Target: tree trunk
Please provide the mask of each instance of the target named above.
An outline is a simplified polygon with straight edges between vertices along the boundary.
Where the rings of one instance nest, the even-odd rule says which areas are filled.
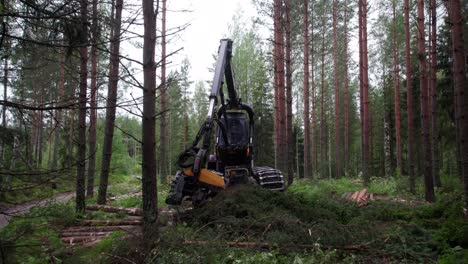
[[[368,62],[367,39],[367,0],[360,0],[360,10],[361,16],[359,28],[361,29],[361,40],[360,44],[362,48],[362,64],[361,68],[362,74],[361,84],[362,102],[363,113],[361,122],[362,122],[363,135],[362,146],[363,153],[362,168],[364,183],[365,185],[369,184],[370,179],[369,168],[369,162],[370,164],[369,155],[369,106],[368,91],[369,87],[368,76]]]
[[[279,16],[278,20],[279,24],[278,39],[279,41],[278,46],[279,44],[278,72],[278,90],[279,94],[278,98],[279,106],[279,119],[280,135],[279,133],[280,141],[279,155],[280,167],[279,165],[280,170],[285,171],[287,170],[287,162],[286,127],[286,112],[285,89],[285,58],[284,45],[283,20],[282,9],[283,11],[281,0],[277,0],[279,9]]]
[[[427,78],[426,65],[425,37],[424,20],[424,0],[418,0],[418,47],[419,69],[420,78],[421,96],[421,113],[422,131],[424,168],[425,195],[425,199],[429,202],[434,202],[435,200],[432,172],[432,165],[430,133],[430,124],[429,109],[428,105],[429,101],[429,95]]]
[[[350,100],[349,89],[348,66],[348,38],[347,33],[348,35],[347,18],[347,1],[345,1],[344,20],[344,50],[343,54],[344,68],[344,83],[345,87],[344,92],[344,136],[345,144],[344,142],[345,170],[345,176],[348,176],[350,172],[350,163],[349,148],[350,144],[349,131],[349,116]]]
[[[87,184],[87,197],[93,197],[94,193],[94,178],[95,172],[96,154],[95,156],[97,150],[96,145],[96,136],[97,114],[97,104],[96,99],[98,91],[97,86],[97,74],[98,70],[97,55],[97,45],[99,36],[98,33],[99,28],[98,21],[98,9],[97,11],[98,0],[93,0],[93,7],[92,5],[93,12],[92,31],[93,45],[91,49],[91,86],[90,107],[89,142],[89,156]]]
[[[463,18],[461,14],[462,7],[461,6],[460,0],[451,0],[450,11],[451,15],[452,33],[453,65],[454,82],[457,100],[458,112],[458,122],[459,142],[456,143],[460,146],[461,161],[462,167],[461,172],[464,183],[465,205],[468,208],[468,95],[466,87],[467,82],[466,77],[463,28]]]
[[[291,0],[285,0],[286,31],[286,82],[286,146],[286,150],[285,148],[287,159],[286,158],[287,166],[287,170],[288,185],[291,185],[293,183],[294,171],[293,145],[292,122],[292,115],[293,117],[292,108],[292,79],[291,56],[291,21],[290,16],[291,6]]]
[[[322,14],[322,36],[321,59],[321,90],[320,101],[321,99],[320,106],[321,110],[320,115],[320,138],[321,144],[320,142],[321,159],[322,163],[320,167],[321,177],[324,177],[326,173],[326,167],[322,164],[326,159],[327,148],[325,147],[326,145],[325,124],[324,107],[325,85],[325,47],[325,18]]]
[[[167,127],[167,96],[166,73],[166,0],[162,0],[162,20],[161,27],[162,25],[161,38],[161,78],[160,93],[161,97],[160,101],[161,105],[160,128],[160,180],[161,184],[166,184],[167,180],[167,136],[168,132]]]
[[[309,122],[309,46],[308,44],[309,40],[308,33],[309,29],[308,14],[308,1],[304,0],[304,18],[303,22],[304,34],[304,59],[303,63],[304,67],[304,99],[303,97],[304,103],[304,158],[304,178],[308,178],[310,170],[309,161],[310,148],[309,143],[310,139]]]
[[[85,180],[86,158],[86,101],[87,79],[88,73],[87,71],[88,51],[86,46],[88,41],[87,18],[87,8],[88,4],[87,0],[81,0],[81,30],[82,34],[81,39],[81,44],[83,45],[80,49],[80,68],[79,103],[78,130],[78,134],[77,145],[78,149],[77,162],[78,160],[76,183],[76,211],[79,213],[84,213],[85,207]]]
[[[274,25],[274,45],[273,49],[274,67],[274,116],[275,120],[274,124],[275,128],[275,167],[280,168],[280,144],[281,128],[280,123],[279,88],[279,71],[280,71],[279,67],[280,51],[281,47],[279,37],[281,29],[281,24],[280,20],[281,12],[281,0],[274,0],[274,15],[273,19]]]
[[[340,146],[340,108],[339,91],[338,68],[338,55],[337,32],[337,1],[335,0],[333,2],[333,16],[332,14],[333,22],[333,53],[334,75],[334,86],[335,90],[334,111],[335,141],[335,177],[340,179],[341,175],[341,169]]]
[[[408,142],[408,166],[409,182],[409,186],[410,192],[414,194],[415,192],[414,155],[414,137],[413,110],[413,106],[412,102],[413,100],[412,93],[411,64],[410,41],[409,18],[409,0],[405,0],[404,6],[405,16],[405,23],[404,21],[405,28],[405,32],[406,68],[406,75],[407,97],[407,108]]]
[[[155,51],[156,33],[156,18],[159,7],[159,3],[157,0],[157,5],[155,10],[153,0],[142,0],[144,24],[143,63],[143,75],[144,79],[143,98],[142,136],[142,189],[143,211],[143,232],[144,238],[148,241],[146,245],[151,246],[150,242],[157,237],[157,219],[158,215],[157,206],[157,192],[155,138],[155,102],[156,98],[155,94],[156,76]]]
[[[112,146],[114,131],[117,97],[117,89],[119,77],[119,60],[120,36],[122,12],[123,0],[116,0],[116,10],[114,24],[113,35],[111,40],[109,73],[108,94],[106,106],[106,119],[104,137],[102,160],[100,180],[97,203],[100,204],[105,204],[106,200],[109,174],[112,152]]]
[[[67,167],[70,168],[71,168],[72,164],[72,157],[74,156],[73,152],[75,143],[74,139],[75,123],[75,110],[69,110],[70,120],[70,127],[68,137],[69,135],[68,144],[68,157],[69,157],[66,161]]]
[[[397,171],[398,175],[402,175],[402,152],[401,133],[400,102],[399,81],[400,83],[399,76],[399,69],[398,54],[397,37],[396,26],[397,28],[396,19],[396,4],[394,1],[393,6],[393,51],[394,73],[394,99],[395,119],[396,149]]]
[[[360,112],[360,126],[361,134],[360,132],[361,140],[361,164],[365,163],[364,162],[364,114],[363,91],[363,47],[362,42],[363,44],[362,25],[362,5],[361,0],[359,0],[358,3],[358,32],[359,54],[359,96],[360,108],[359,106]],[[361,165],[361,173],[363,172],[363,168]]]
[[[431,105],[432,109],[432,121],[431,119],[432,130],[433,154],[432,152],[433,166],[433,175],[435,186],[441,187],[440,171],[439,152],[439,140],[438,117],[437,90],[437,76],[436,78],[437,70],[436,43],[437,29],[436,4],[436,0],[431,0],[430,6],[431,8],[431,71],[430,69],[431,77],[431,93],[432,101]]]
[[[58,109],[55,112],[55,119],[56,123],[54,133],[54,142],[52,162],[52,170],[57,170],[58,160],[58,153],[60,137],[60,132],[62,125],[62,110]],[[61,101],[64,95],[65,75],[65,51],[64,49],[61,53],[61,58],[59,78],[59,89],[57,98],[57,102]]]
[[[7,101],[7,97],[8,77],[8,56],[4,56],[4,67],[3,88],[4,88],[3,95],[3,100]],[[0,148],[0,168],[2,168],[6,167],[4,156],[5,156],[5,143],[3,139]],[[6,107],[7,106],[3,105],[2,112],[2,126],[5,130],[7,126],[6,119]],[[6,24],[2,25],[5,27]]]

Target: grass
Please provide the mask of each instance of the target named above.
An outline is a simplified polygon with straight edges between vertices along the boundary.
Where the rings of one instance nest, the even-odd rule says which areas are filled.
[[[435,204],[411,205],[386,201],[375,201],[361,208],[340,198],[343,193],[361,190],[363,186],[359,180],[351,179],[323,180],[318,181],[304,180],[296,181],[285,193],[271,192],[251,186],[242,186],[223,191],[205,206],[179,216],[179,221],[172,226],[165,227],[161,233],[157,248],[149,252],[142,250],[140,241],[127,241],[120,238],[120,233],[108,238],[91,249],[77,249],[70,255],[58,238],[58,230],[74,222],[73,203],[54,205],[38,210],[34,210],[23,218],[17,219],[0,233],[0,243],[17,263],[47,263],[53,261],[67,263],[118,263],[118,257],[126,258],[138,263],[244,263],[375,263],[383,262],[436,263],[468,263],[468,224],[462,213],[462,193],[458,182],[444,176],[444,187],[437,191],[438,200]],[[422,199],[405,191],[406,179],[401,177],[386,179],[373,178],[368,190],[373,193],[386,194],[391,198]],[[116,196],[137,192],[140,188],[140,181],[133,177],[121,177],[109,187],[109,193]],[[269,243],[269,248],[231,248],[224,243],[233,241],[246,242]],[[141,207],[141,196],[114,200],[113,205],[125,207]],[[159,185],[158,196],[159,207],[163,206],[169,187]],[[86,217],[90,219],[118,218],[123,216],[94,212]],[[185,240],[199,240],[208,241],[210,245],[182,245]],[[296,245],[315,245],[310,249],[301,249]],[[355,246],[358,250],[346,250],[349,245]],[[16,247],[28,244],[42,246]]]

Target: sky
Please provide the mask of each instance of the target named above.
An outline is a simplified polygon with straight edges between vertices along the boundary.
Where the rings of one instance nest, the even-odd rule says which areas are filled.
[[[256,15],[256,11],[251,0],[177,0],[175,1],[168,1],[168,11],[167,15],[168,23],[168,28],[182,25],[186,23],[190,23],[186,30],[180,33],[180,37],[176,38],[174,43],[170,43],[168,49],[173,50],[183,47],[179,54],[170,59],[172,68],[179,68],[183,58],[187,57],[191,64],[190,78],[192,81],[203,80],[212,80],[213,74],[209,72],[208,68],[213,66],[213,54],[216,54],[219,44],[220,39],[225,38],[228,33],[228,27],[234,15],[241,9],[243,17],[247,19]],[[189,12],[180,12],[180,10],[189,10]]]

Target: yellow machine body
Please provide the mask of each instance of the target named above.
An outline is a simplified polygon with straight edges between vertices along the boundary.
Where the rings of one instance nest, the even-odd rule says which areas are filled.
[[[225,186],[224,178],[220,176],[216,173],[210,170],[204,168],[200,171],[198,180],[201,182],[211,185],[221,188],[224,188]],[[184,169],[184,174],[187,176],[194,176],[192,169]]]

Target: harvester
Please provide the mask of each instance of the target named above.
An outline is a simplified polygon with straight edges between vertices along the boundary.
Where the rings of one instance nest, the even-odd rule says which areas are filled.
[[[258,167],[254,166],[254,111],[250,106],[242,102],[237,93],[233,70],[231,64],[233,40],[222,39],[220,43],[212,87],[209,96],[209,105],[206,119],[200,128],[191,146],[180,154],[177,163],[181,170],[176,173],[175,179],[172,183],[170,192],[166,200],[166,204],[179,205],[185,200],[191,200],[194,205],[201,205],[222,190],[238,184],[255,184],[267,189],[275,191],[283,191],[285,186],[282,171],[266,166]],[[227,99],[224,92],[224,86],[227,90]],[[215,145],[212,149],[212,140],[215,140]]]

